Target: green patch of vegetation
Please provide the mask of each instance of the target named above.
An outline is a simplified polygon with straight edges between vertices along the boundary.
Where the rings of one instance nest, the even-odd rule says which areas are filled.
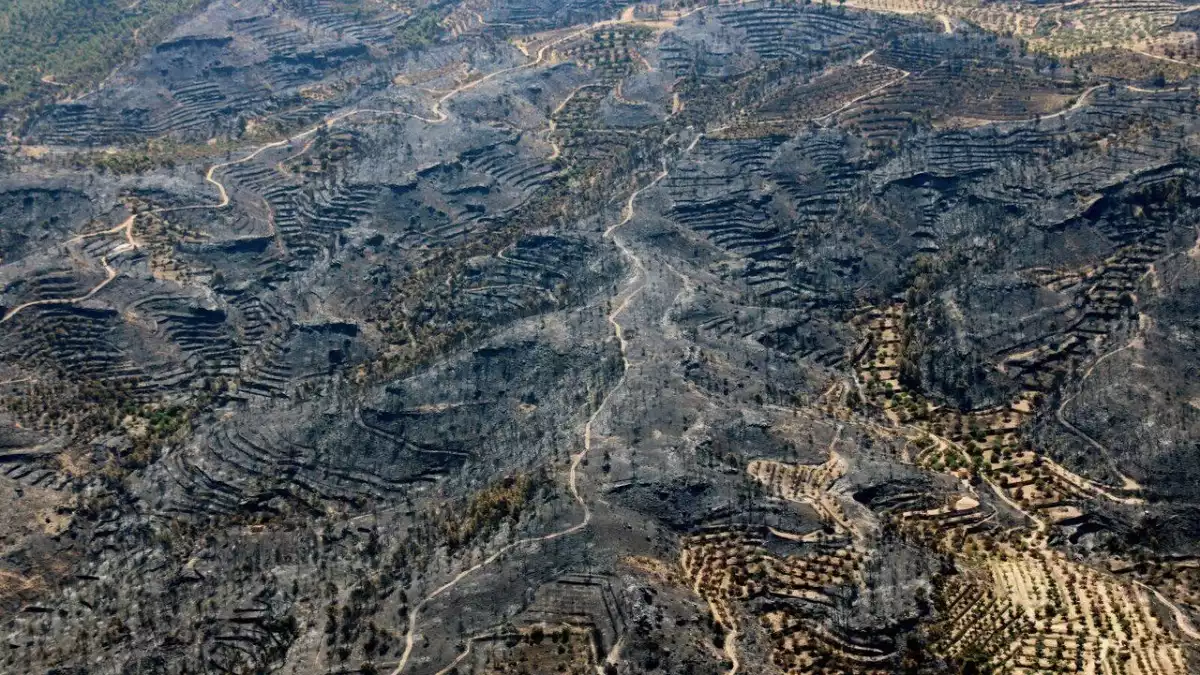
[[[62,89],[73,92],[101,79],[117,64],[135,54],[141,44],[151,44],[168,30],[176,17],[202,4],[205,0],[22,0],[0,4],[0,106],[22,103],[39,89]]]
[[[504,523],[515,524],[538,490],[547,480],[545,475],[518,474],[504,477],[471,497],[462,507],[447,513],[441,528],[451,550],[461,547],[476,537],[496,530]]]
[[[172,169],[179,163],[201,159],[218,157],[234,148],[233,144],[226,142],[211,144],[185,144],[167,138],[149,140],[141,145],[114,151],[105,151],[71,154],[67,164],[76,170],[85,170],[89,169],[121,175],[142,173],[161,168]]]
[[[443,31],[440,14],[435,10],[430,8],[424,8],[415,13],[400,29],[397,36],[397,46],[410,49],[419,49],[432,43],[440,36]]]
[[[177,406],[148,411],[143,411],[142,415],[147,419],[149,429],[154,436],[167,438],[186,424],[189,416],[187,409]]]

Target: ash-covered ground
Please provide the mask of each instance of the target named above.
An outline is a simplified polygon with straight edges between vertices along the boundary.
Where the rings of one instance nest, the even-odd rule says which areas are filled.
[[[748,2],[691,4],[513,0],[386,4],[337,0],[212,0],[88,93],[7,109],[0,167],[0,497],[0,671],[62,674],[205,673],[1083,673],[1153,675],[1196,672],[1200,617],[1200,156],[1200,78],[1183,53],[1114,48],[1106,55],[1031,50],[1018,18],[1038,16],[1042,49],[1063,49],[1053,11],[1124,15],[1102,2],[1014,3],[1016,33],[956,4]],[[1180,21],[1145,30],[1187,32],[1186,7],[1154,1],[1143,12]]]

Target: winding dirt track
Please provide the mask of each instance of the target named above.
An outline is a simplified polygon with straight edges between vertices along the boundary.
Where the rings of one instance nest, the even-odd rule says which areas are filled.
[[[546,132],[547,137],[552,148],[552,152],[547,161],[553,161],[558,159],[561,155],[561,147],[554,139],[553,135],[557,128],[557,124],[554,118],[560,113],[579,92],[586,88],[599,86],[592,84],[586,84],[577,87],[568,94],[548,116],[548,128]]]
[[[974,128],[990,125],[1003,124],[1019,124],[1031,122],[1043,122],[1067,115],[1080,109],[1088,104],[1088,100],[1093,93],[1110,85],[1108,84],[1098,84],[1083,90],[1076,98],[1072,104],[1058,111],[1046,115],[1020,119],[979,119],[981,123]],[[1121,86],[1128,91],[1145,94],[1159,94],[1170,90],[1162,89],[1150,89],[1126,84]]]
[[[714,619],[719,625],[728,629],[724,637],[722,648],[731,665],[726,675],[737,675],[740,669],[740,662],[737,650],[737,640],[739,632],[732,610],[728,610],[728,625],[725,618],[719,609],[717,604],[709,599],[708,603]],[[698,592],[699,581],[695,590]]]
[[[35,306],[65,304],[72,304],[86,301],[95,295],[117,277],[118,271],[109,264],[108,256],[101,257],[101,263],[106,272],[106,278],[83,295],[74,298],[46,299],[27,302],[12,309],[0,319],[0,324],[3,324],[25,309]],[[114,253],[125,252],[124,244]]]
[[[450,118],[442,107],[452,98],[499,76],[540,65],[552,48],[602,27],[628,22],[625,18],[595,23],[550,42],[540,48],[535,58],[526,63],[496,71],[461,85],[438,98],[431,109],[435,117],[427,117],[403,111],[362,108],[355,108],[327,118],[307,129],[287,138],[261,145],[240,158],[211,165],[205,173],[205,181],[215,186],[219,197],[217,203],[153,209],[149,212],[159,214],[191,210],[215,210],[227,207],[231,202],[227,188],[215,175],[222,170],[253,160],[265,152],[288,145],[314,135],[322,128],[332,128],[335,124],[361,114],[390,115],[407,117],[431,124],[442,124]],[[70,244],[87,238],[124,232],[128,241],[100,259],[107,277],[86,293],[77,297],[30,301],[15,307],[0,317],[0,326],[26,309],[37,306],[80,303],[90,299],[115,279],[120,273],[109,263],[109,257],[139,248],[131,233],[136,216],[132,216],[120,225],[109,230],[79,235],[64,242]],[[313,146],[310,142],[298,153],[287,159],[294,159],[305,153]]]
[[[67,244],[73,243],[94,237],[115,234],[123,232],[127,241],[101,257],[100,262],[106,273],[106,278],[83,295],[71,298],[46,299],[27,302],[17,306],[5,313],[0,319],[0,325],[6,323],[22,311],[31,307],[38,306],[66,304],[73,304],[86,301],[95,295],[115,279],[118,275],[118,271],[112,267],[109,261],[109,257],[139,248],[133,237],[132,231],[136,216],[132,214],[126,221],[111,229],[98,232],[82,234],[67,240]]]
[[[404,651],[392,675],[400,675],[406,669],[413,651],[420,613],[430,602],[446,593],[475,572],[493,563],[515,548],[530,544],[543,543],[580,532],[591,523],[592,513],[578,486],[579,467],[592,448],[594,424],[612,396],[623,384],[630,365],[623,328],[618,319],[645,286],[646,270],[642,261],[616,234],[617,230],[631,221],[635,214],[635,201],[642,192],[654,186],[668,174],[665,168],[651,182],[631,193],[625,205],[623,218],[604,232],[604,238],[612,241],[637,270],[621,294],[622,300],[606,317],[618,341],[624,371],[616,384],[608,391],[584,426],[584,447],[572,457],[567,482],[573,498],[584,512],[581,521],[567,528],[541,536],[525,538],[504,546],[482,561],[462,572],[424,597],[410,612]],[[443,106],[455,96],[503,75],[541,65],[554,47],[603,27],[639,21],[626,12],[621,18],[597,22],[571,32],[540,47],[535,58],[523,64],[499,70],[461,85],[438,98],[432,108],[433,118],[402,111],[355,108],[330,117],[290,137],[258,146],[240,158],[214,164],[207,169],[204,180],[216,188],[219,198],[215,203],[153,209],[152,214],[192,210],[219,210],[231,204],[228,188],[216,177],[219,171],[253,160],[267,151],[293,144],[347,119],[362,114],[394,115],[407,117],[431,124],[440,124],[450,119]],[[92,297],[118,276],[118,271],[109,264],[108,257],[139,247],[131,234],[136,216],[132,216],[122,224],[109,230],[75,236],[66,243],[71,243],[92,237],[124,232],[128,241],[100,259],[108,277],[81,297],[28,302],[11,310],[0,320],[3,324],[24,309],[38,305],[78,303]],[[290,160],[306,152],[314,145],[310,142]],[[466,651],[453,662],[460,663],[470,649],[470,640]]]
[[[1110,450],[1090,435],[1075,426],[1066,419],[1064,414],[1065,408],[1082,393],[1084,384],[1098,366],[1107,359],[1134,346],[1135,341],[1131,341],[1123,346],[1108,352],[1096,359],[1086,371],[1078,383],[1076,391],[1064,399],[1055,411],[1055,418],[1062,427],[1099,451],[1115,474],[1122,479],[1124,489],[1140,490],[1142,486],[1120,470]],[[1137,499],[1131,501],[1108,494],[1102,487],[1096,484],[1102,492],[1111,499],[1124,503],[1142,504],[1145,500]]]
[[[1200,633],[1192,625],[1190,620],[1185,612],[1175,603],[1169,599],[1157,589],[1142,582],[1134,580],[1134,583],[1138,586],[1149,591],[1162,603],[1169,609],[1180,631],[1191,639],[1200,641]]]
[[[623,218],[604,232],[604,238],[611,240],[633,265],[636,271],[619,297],[623,296],[622,302],[606,316],[617,338],[623,365],[622,376],[607,393],[584,425],[583,434],[583,448],[573,456],[568,473],[568,485],[573,498],[583,511],[583,518],[574,525],[545,535],[524,538],[507,544],[482,561],[463,571],[427,595],[410,610],[404,650],[392,675],[401,675],[407,667],[413,651],[421,611],[432,601],[449,591],[459,583],[479,570],[495,562],[515,548],[550,541],[580,532],[590,524],[592,513],[578,486],[579,467],[592,448],[594,423],[606,408],[613,394],[621,388],[631,364],[623,329],[618,318],[645,286],[645,268],[640,258],[623,242],[615,236],[617,230],[631,221],[635,214],[635,201],[640,194],[655,185],[668,174],[665,169],[653,181],[631,193],[625,205]],[[467,655],[464,651],[453,663],[459,663]]]
[[[875,95],[911,77],[912,72],[900,70],[901,75],[878,86],[865,93],[853,98],[835,110],[813,120],[819,124],[831,119],[860,101]],[[869,52],[863,59],[872,54]]]
[[[606,317],[617,339],[624,369],[619,380],[606,394],[585,424],[583,431],[584,447],[573,456],[568,473],[568,485],[573,498],[583,511],[583,518],[576,524],[564,529],[541,536],[526,538],[507,544],[482,561],[460,573],[427,595],[410,610],[404,651],[391,675],[401,675],[407,667],[413,651],[420,613],[431,601],[444,594],[475,572],[495,562],[515,548],[530,544],[543,543],[580,532],[590,524],[592,513],[578,486],[579,467],[592,448],[594,424],[613,394],[623,385],[630,366],[624,330],[618,319],[645,286],[645,267],[642,261],[615,233],[635,217],[635,203],[638,196],[661,181],[668,173],[665,168],[649,183],[631,193],[624,207],[622,219],[603,232],[603,238],[611,240],[635,268],[635,273],[619,296],[622,300]],[[434,106],[434,111],[442,120],[446,117],[441,108],[442,104],[453,96],[496,76],[541,64],[551,48],[602,27],[637,21],[626,12],[621,18],[597,22],[544,45],[537,51],[537,57],[528,63],[502,70],[466,84],[440,98]],[[472,641],[468,641],[466,650],[455,659],[450,666],[438,672],[443,673],[463,660],[470,651]]]
[[[1143,50],[1131,49],[1132,52],[1149,58],[1162,61],[1184,66],[1193,69],[1197,68],[1197,64],[1192,63],[1162,55],[1157,55]]]

